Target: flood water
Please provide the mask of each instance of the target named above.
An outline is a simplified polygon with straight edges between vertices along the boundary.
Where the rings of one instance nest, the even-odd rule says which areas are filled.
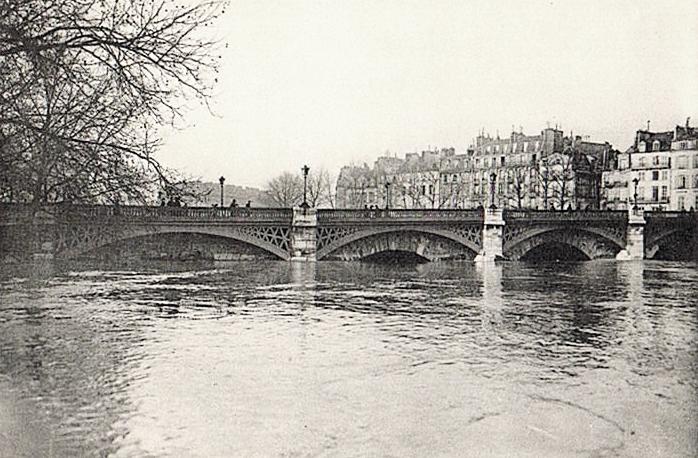
[[[698,266],[694,263],[597,261],[581,263],[475,265],[471,263],[436,263],[408,266],[337,263],[242,262],[207,265],[66,266],[47,277],[5,271],[0,277],[0,456],[534,456],[698,456]]]

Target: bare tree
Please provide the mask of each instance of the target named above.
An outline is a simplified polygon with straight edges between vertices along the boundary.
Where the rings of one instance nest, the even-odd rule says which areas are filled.
[[[154,156],[161,142],[156,130],[162,125],[179,119],[188,100],[197,99],[206,104],[215,78],[219,57],[214,54],[214,41],[203,37],[201,31],[224,10],[224,2],[204,1],[193,5],[166,0],[0,0],[0,109],[0,147],[4,166],[0,171],[0,196],[14,201],[49,202],[63,201],[116,202],[127,200],[146,201],[156,189],[177,187],[182,178],[166,169]]]
[[[350,165],[341,169],[337,182],[336,189],[336,197],[339,204],[347,208],[359,208],[363,207],[366,201],[367,190],[371,180],[367,166]]]
[[[398,181],[400,185],[401,189],[403,204],[404,208],[424,208],[424,202],[423,195],[426,194],[426,188],[424,188],[418,173],[413,172],[403,174]]]
[[[552,177],[547,160],[541,162],[536,170],[536,187],[538,190],[537,197],[542,198],[543,204],[543,209],[548,210],[550,206]]]
[[[422,182],[426,187],[424,195],[428,207],[433,208],[441,208],[441,203],[439,199],[440,174],[438,169],[434,169],[432,170],[426,170],[421,174],[422,178]]]
[[[307,199],[310,206],[314,208],[326,206],[334,209],[335,201],[335,197],[332,191],[332,181],[329,173],[325,168],[321,168],[316,171],[311,170],[307,178]]]
[[[516,208],[520,209],[523,208],[523,201],[528,194],[528,188],[526,182],[526,178],[528,174],[528,169],[523,167],[518,167],[513,170],[513,173],[511,185],[511,189],[513,193],[513,197],[516,203]]]
[[[552,196],[555,207],[565,211],[566,205],[569,206],[572,199],[573,183],[574,178],[573,157],[562,154],[552,160],[550,164],[551,168],[551,174]]]
[[[273,179],[268,182],[265,191],[269,206],[286,207],[293,207],[301,204],[303,196],[303,181],[298,175],[287,172],[284,173]]]

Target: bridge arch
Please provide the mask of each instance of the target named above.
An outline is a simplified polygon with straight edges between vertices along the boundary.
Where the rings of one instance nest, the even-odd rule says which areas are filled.
[[[588,260],[603,258],[613,258],[623,247],[615,237],[612,238],[600,232],[576,228],[565,228],[557,227],[548,229],[537,229],[526,234],[504,247],[503,253],[504,257],[510,260],[520,260],[533,250],[542,248],[547,245],[556,247],[565,246],[581,254]]]
[[[668,230],[650,239],[645,247],[645,259],[682,260],[690,259],[692,255],[692,248],[694,245],[694,235],[692,227],[683,227],[679,226]]]
[[[162,234],[187,234],[208,236],[225,240],[232,240],[256,247],[282,260],[290,259],[288,247],[289,241],[288,228],[256,227],[183,225],[161,226],[140,225],[136,226],[80,225],[68,228],[59,234],[56,250],[58,258],[69,259],[75,258],[92,251],[114,244]]]
[[[320,249],[317,254],[317,259],[353,261],[367,258],[385,252],[398,252],[411,253],[429,261],[452,258],[459,259],[473,259],[480,249],[475,243],[446,230],[413,227],[411,228],[384,228],[354,232]]]

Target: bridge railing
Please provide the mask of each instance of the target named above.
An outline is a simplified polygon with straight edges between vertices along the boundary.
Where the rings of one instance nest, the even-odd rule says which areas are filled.
[[[286,222],[290,223],[292,219],[292,208],[252,208],[180,207],[145,206],[72,205],[59,205],[41,206],[41,212],[59,219],[71,221],[88,220],[119,219],[129,221],[240,221]],[[3,204],[0,208],[0,221],[7,223],[17,222],[30,220],[35,211],[31,206],[20,204]]]
[[[27,222],[32,220],[36,210],[34,207],[24,204],[14,204],[2,203],[0,206],[0,223],[5,224],[18,224]]]
[[[646,219],[656,218],[663,219],[687,219],[694,218],[698,217],[698,213],[694,212],[686,211],[645,211],[644,215]]]
[[[594,221],[608,221],[623,222],[628,220],[627,211],[620,210],[616,211],[586,210],[562,211],[539,210],[505,209],[503,213],[503,217],[505,221],[530,221],[553,222]]]
[[[196,207],[164,207],[142,206],[76,206],[67,210],[65,214],[68,218],[101,217],[116,217],[128,220],[169,221],[185,220],[190,221],[209,221],[213,220],[222,221],[276,221],[291,222],[292,216],[292,210],[279,208],[238,208]]]
[[[432,222],[437,221],[480,221],[484,218],[482,210],[443,209],[326,209],[318,209],[317,214],[318,224],[331,224],[369,222],[424,222],[428,221]]]

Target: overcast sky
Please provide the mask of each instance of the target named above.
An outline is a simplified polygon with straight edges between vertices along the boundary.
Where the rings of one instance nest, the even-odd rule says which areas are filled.
[[[188,113],[185,128],[168,133],[161,157],[166,164],[208,181],[225,175],[227,183],[263,187],[267,180],[286,170],[298,173],[305,162],[313,169],[324,167],[336,172],[343,164],[371,162],[388,150],[399,155],[432,147],[453,147],[462,152],[482,128],[493,134],[509,135],[513,125],[530,134],[539,133],[547,122],[595,141],[608,141],[621,150],[630,146],[635,131],[651,120],[652,130],[671,129],[691,115],[698,126],[698,0],[558,1],[518,0],[390,1],[239,1],[233,0],[220,22],[218,34],[228,46],[222,49],[223,65],[213,104],[217,117],[200,108]]]

